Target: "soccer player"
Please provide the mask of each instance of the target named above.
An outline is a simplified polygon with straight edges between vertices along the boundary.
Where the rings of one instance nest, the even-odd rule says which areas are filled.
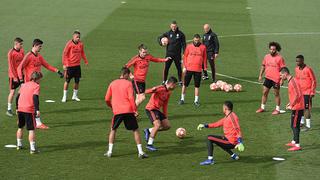
[[[184,53],[186,46],[186,39],[184,33],[180,31],[176,21],[172,21],[170,25],[170,30],[164,33],[158,37],[158,41],[160,45],[162,45],[161,40],[163,37],[167,37],[169,41],[169,42],[166,48],[166,57],[171,57],[172,59],[166,62],[163,74],[163,84],[164,84],[168,77],[169,70],[172,63],[173,62],[174,62],[177,70],[179,82],[179,85],[182,85],[182,78],[181,57],[181,53]]]
[[[223,107],[223,112],[225,115],[225,117],[216,122],[208,124],[199,124],[197,128],[198,130],[202,130],[204,128],[212,128],[223,127],[224,135],[225,136],[209,135],[208,135],[207,139],[208,155],[208,159],[200,163],[200,165],[209,165],[214,164],[213,153],[214,148],[213,144],[215,144],[221,148],[229,154],[233,160],[238,160],[239,156],[235,153],[232,152],[232,149],[237,148],[240,152],[244,150],[244,146],[242,141],[242,137],[239,123],[239,119],[237,115],[233,112],[233,103],[230,101],[225,101]]]
[[[21,85],[21,87],[16,99],[16,103],[18,118],[18,129],[16,133],[17,139],[17,150],[19,150],[23,148],[22,137],[23,139],[23,127],[25,126],[29,133],[30,150],[30,154],[34,154],[39,152],[36,147],[35,142],[35,131],[36,125],[35,120],[35,116],[38,117],[40,116],[39,103],[40,86],[39,84],[40,80],[42,77],[42,73],[36,71],[32,73],[30,77],[30,81],[27,82]]]
[[[305,126],[302,130],[302,131],[306,131],[310,129],[311,127],[311,118],[312,98],[314,97],[316,90],[316,84],[317,84],[315,75],[311,67],[307,66],[304,62],[304,56],[299,54],[296,58],[296,62],[297,66],[295,69],[295,76],[298,81],[299,81],[303,95],[304,95],[304,116],[302,116],[301,123],[303,125],[305,124]],[[306,125],[304,122],[304,118],[306,121]]]
[[[279,43],[275,42],[270,42],[269,45],[269,54],[266,55],[263,60],[259,75],[259,81],[262,82],[262,76],[264,72],[265,74],[265,80],[263,84],[263,93],[261,103],[261,107],[255,112],[258,113],[265,112],[265,107],[270,89],[273,87],[275,96],[276,106],[275,110],[272,113],[272,115],[276,115],[280,114],[280,106],[281,102],[280,95],[280,79],[279,72],[281,68],[286,66],[283,57],[278,53],[281,51],[281,47]]]
[[[15,92],[15,91],[20,85],[19,79],[18,76],[17,69],[22,60],[24,56],[23,41],[21,38],[18,37],[14,39],[14,47],[8,51],[8,69],[9,83],[9,87],[10,91],[8,97],[8,106],[6,114],[9,116],[13,116],[12,109],[12,102]]]
[[[201,38],[199,34],[195,34],[193,38],[193,43],[188,45],[185,51],[183,63],[184,68],[183,71],[185,71],[184,84],[183,83],[181,98],[179,103],[180,105],[184,104],[186,90],[192,78],[192,76],[194,77],[195,95],[194,104],[196,107],[200,106],[199,99],[199,89],[201,81],[201,76],[202,68],[203,64],[206,71],[207,67],[207,62],[206,57],[207,59],[206,49],[205,45],[201,44]]]
[[[280,76],[283,81],[287,80],[288,82],[288,90],[289,102],[286,107],[286,109],[290,109],[292,111],[291,116],[291,126],[293,133],[293,140],[287,144],[285,145],[290,147],[292,147],[287,150],[290,151],[296,151],[301,150],[299,138],[300,134],[300,122],[304,112],[304,98],[299,81],[294,77],[290,74],[289,69],[285,67],[282,67],[280,71]]]
[[[80,32],[78,31],[74,31],[73,35],[72,40],[68,41],[64,49],[63,54],[62,60],[63,68],[65,71],[65,80],[63,94],[62,102],[66,102],[67,100],[67,93],[69,84],[72,78],[74,78],[74,84],[72,100],[76,101],[80,101],[79,97],[78,99],[78,94],[79,84],[81,76],[81,69],[80,65],[81,63],[81,59],[83,59],[86,65],[88,65],[88,61],[85,54],[84,50],[84,46],[82,42],[80,40]]]
[[[168,104],[171,93],[175,88],[178,81],[175,77],[170,77],[166,82],[164,85],[154,87],[150,89],[146,90],[146,94],[152,94],[148,104],[146,106],[146,113],[150,120],[153,126],[152,128],[148,128],[144,129],[145,137],[147,144],[146,148],[151,151],[156,151],[157,149],[153,146],[153,142],[159,130],[160,131],[165,131],[170,129],[170,124],[168,118]],[[160,108],[163,108],[163,112],[160,111]]]
[[[58,73],[58,74],[62,79],[64,76],[62,72],[61,72],[56,68],[47,63],[47,62],[42,56],[40,53],[43,43],[44,42],[39,39],[34,39],[31,51],[26,54],[23,59],[19,66],[17,71],[20,82],[21,83],[30,81],[32,72],[41,72],[41,67],[43,66],[50,71]],[[43,129],[49,129],[47,128],[49,127],[42,123],[40,117],[36,117],[36,122],[37,124],[36,128]]]
[[[108,150],[104,155],[108,157],[112,157],[112,151],[117,129],[123,120],[127,130],[132,130],[133,132],[135,141],[137,145],[138,151],[138,158],[147,158],[148,156],[143,152],[142,148],[141,139],[139,131],[136,117],[138,114],[136,105],[134,99],[133,88],[131,83],[128,79],[130,75],[130,70],[124,66],[121,70],[121,74],[120,79],[115,80],[111,82],[106,93],[105,98],[106,103],[112,110],[114,115],[112,119],[111,130],[109,136],[109,146]]]
[[[209,24],[205,24],[203,27],[205,35],[204,33],[203,36],[203,44],[206,46],[207,50],[207,59],[210,65],[212,73],[212,81],[214,82],[216,81],[216,77],[215,62],[218,56],[219,52],[219,41],[217,36],[216,33],[213,32]],[[209,79],[208,74],[208,72],[203,68],[203,75],[202,79],[205,80]]]
[[[133,66],[134,68],[133,80],[132,82],[136,96],[136,105],[138,106],[144,101],[145,97],[145,90],[146,84],[145,82],[148,71],[150,61],[155,62],[165,62],[171,59],[170,57],[165,58],[165,59],[153,57],[151,54],[148,54],[148,48],[143,44],[142,44],[138,46],[138,51],[139,49],[138,55],[134,56],[125,66],[125,67],[129,68]]]

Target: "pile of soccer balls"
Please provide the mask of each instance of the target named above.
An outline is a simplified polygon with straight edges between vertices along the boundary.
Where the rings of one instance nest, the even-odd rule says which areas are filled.
[[[242,86],[240,84],[236,84],[233,86],[230,84],[229,84],[226,82],[219,80],[215,83],[210,84],[210,90],[215,91],[220,91],[220,90],[222,91],[229,92],[233,91],[238,92],[242,91]]]

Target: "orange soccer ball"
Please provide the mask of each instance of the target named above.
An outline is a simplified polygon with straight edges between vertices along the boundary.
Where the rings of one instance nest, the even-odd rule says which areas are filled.
[[[210,90],[214,91],[218,90],[219,86],[215,83],[211,83],[213,84],[210,84]]]

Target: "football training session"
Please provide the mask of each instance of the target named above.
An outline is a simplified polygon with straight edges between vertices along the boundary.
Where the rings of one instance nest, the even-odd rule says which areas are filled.
[[[320,1],[282,0],[202,0],[198,1],[186,0],[48,0],[15,1],[2,0],[0,8],[0,89],[0,179],[174,179],[210,179],[281,180],[320,179],[320,89],[320,50],[320,22]]]

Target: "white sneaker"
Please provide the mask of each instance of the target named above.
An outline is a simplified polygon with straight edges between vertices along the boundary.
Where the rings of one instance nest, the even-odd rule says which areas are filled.
[[[80,100],[78,97],[74,97],[73,95],[72,100],[79,102]]]
[[[112,152],[109,152],[109,151],[105,153],[104,156],[107,156],[108,158],[112,157]]]
[[[62,103],[63,101],[63,103],[67,101],[67,99],[64,95],[61,101]]]

